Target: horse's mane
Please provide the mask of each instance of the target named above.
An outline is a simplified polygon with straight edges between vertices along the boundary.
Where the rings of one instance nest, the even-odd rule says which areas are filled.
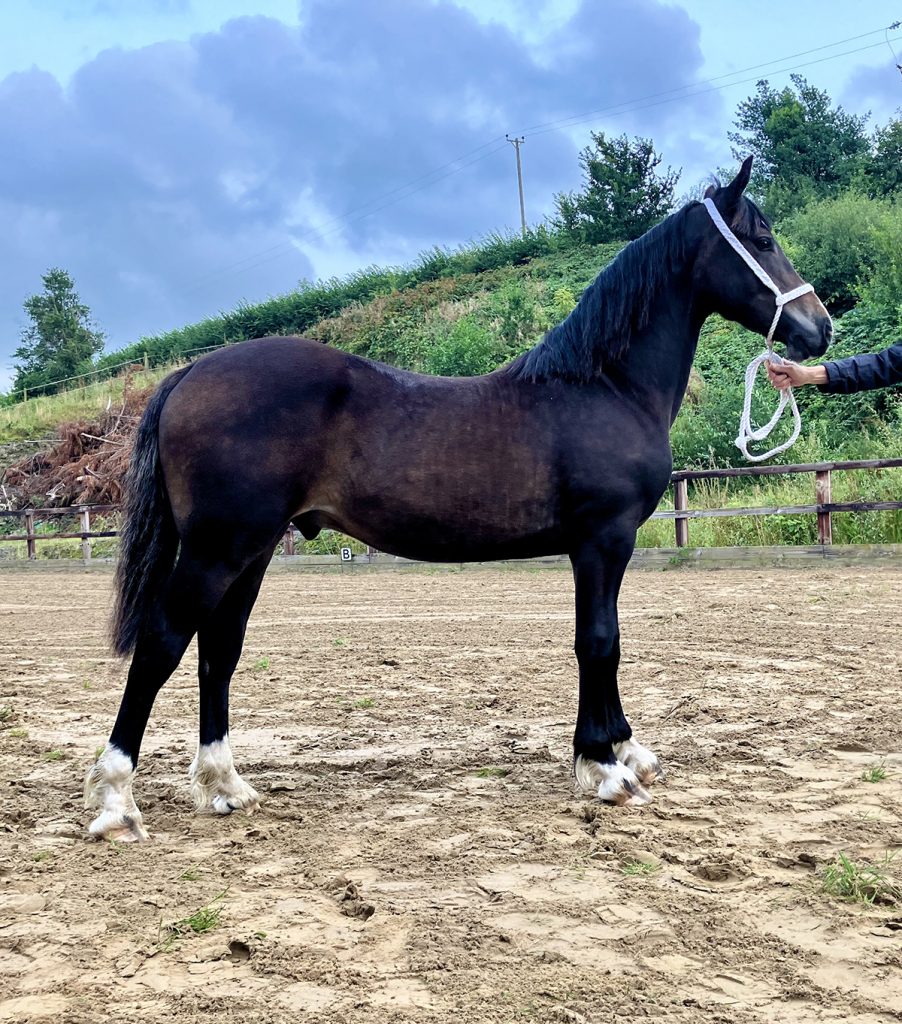
[[[698,204],[691,202],[626,246],[583,292],[576,307],[563,322],[549,330],[538,345],[516,358],[504,371],[517,379],[535,382],[556,379],[585,383],[596,377],[604,364],[621,358],[635,333],[647,325],[653,302],[661,287],[684,263],[686,236],[684,223],[687,211]]]

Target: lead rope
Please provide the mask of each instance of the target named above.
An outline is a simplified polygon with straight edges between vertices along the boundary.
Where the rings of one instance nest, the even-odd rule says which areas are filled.
[[[749,253],[727,225],[711,198],[704,198],[704,204],[715,225],[726,240],[764,285],[774,293],[776,306],[775,314],[767,334],[765,351],[750,361],[745,374],[745,391],[739,431],[734,443],[749,462],[761,462],[788,449],[796,442],[801,432],[801,419],[795,397],[791,388],[781,391],[778,405],[771,419],[764,426],[753,428],[751,422],[751,408],[754,386],[760,366],[765,363],[779,364],[785,361],[773,351],[773,337],[785,304],[814,290],[812,284],[806,283],[784,294],[767,273]],[[780,420],[788,403],[790,407],[794,423],[791,437],[782,444],[763,454],[752,454],[747,450],[750,443],[763,440],[769,436]]]

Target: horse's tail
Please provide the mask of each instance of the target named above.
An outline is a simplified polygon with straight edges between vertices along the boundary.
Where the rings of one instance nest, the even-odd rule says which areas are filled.
[[[124,486],[123,518],[116,575],[116,599],[112,625],[112,641],[114,652],[123,657],[134,650],[142,624],[173,568],[178,546],[178,536],[159,460],[158,426],[163,407],[171,392],[190,369],[188,365],[165,378],[149,401],[138,427]]]

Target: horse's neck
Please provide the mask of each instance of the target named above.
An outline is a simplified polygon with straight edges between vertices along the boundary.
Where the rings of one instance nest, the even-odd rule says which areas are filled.
[[[673,285],[663,290],[655,303],[647,325],[632,338],[622,364],[623,375],[630,389],[651,412],[670,425],[676,417],[685,394],[703,320],[687,297],[688,292],[684,283],[675,281]]]

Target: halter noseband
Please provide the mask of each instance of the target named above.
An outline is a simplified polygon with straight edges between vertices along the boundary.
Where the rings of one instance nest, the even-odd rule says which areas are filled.
[[[775,314],[767,334],[765,352],[752,360],[746,371],[745,394],[739,434],[734,442],[748,461],[756,462],[765,460],[788,449],[799,437],[801,430],[801,420],[794,394],[790,387],[782,391],[776,411],[768,423],[757,429],[751,427],[751,407],[752,391],[758,369],[764,362],[779,363],[783,361],[780,356],[773,352],[773,337],[784,307],[789,302],[815,290],[810,283],[804,283],[787,292],[782,292],[772,279],[742,244],[726,223],[710,197],[705,197],[704,204],[713,222],[730,246],[743,260],[761,282],[774,294],[776,306]],[[762,440],[770,434],[780,419],[787,404],[790,406],[794,422],[793,433],[787,441],[764,454],[754,455],[748,452],[749,443]]]

